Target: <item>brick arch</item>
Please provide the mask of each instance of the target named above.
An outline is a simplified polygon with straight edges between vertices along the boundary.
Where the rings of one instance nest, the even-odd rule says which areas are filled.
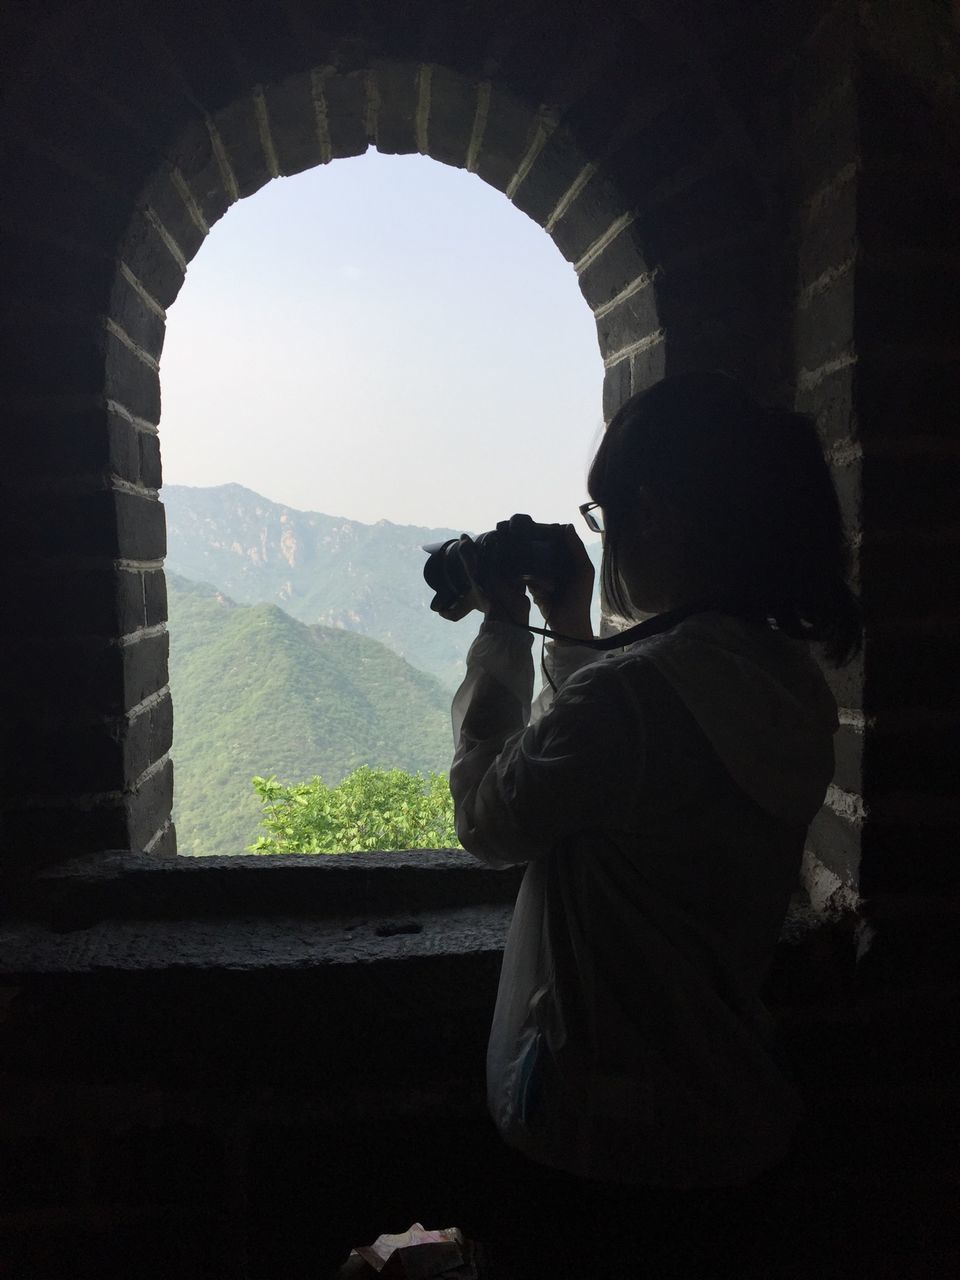
[[[738,371],[762,389],[778,384],[782,364],[770,296],[771,214],[749,156],[712,84],[665,18],[647,30],[625,9],[601,30],[570,19],[514,29],[417,30],[412,18],[388,29],[317,34],[308,23],[296,41],[276,38],[276,15],[257,11],[244,29],[231,9],[206,8],[189,31],[160,9],[77,6],[70,8],[36,62],[53,64],[63,92],[51,102],[40,75],[24,75],[10,93],[12,156],[29,176],[14,211],[23,267],[17,338],[21,359],[14,382],[24,468],[55,501],[57,520],[27,495],[18,517],[39,554],[20,571],[22,591],[34,608],[23,639],[23,773],[10,809],[10,846],[42,860],[64,856],[56,843],[69,828],[71,852],[112,847],[172,852],[172,712],[166,678],[163,512],[159,500],[160,357],[166,313],[209,229],[233,203],[276,177],[364,151],[419,152],[475,172],[541,225],[577,272],[582,294],[594,313],[605,370],[603,409],[607,419],[627,395],[672,370],[705,362]],[[126,68],[105,81],[102,70]]]

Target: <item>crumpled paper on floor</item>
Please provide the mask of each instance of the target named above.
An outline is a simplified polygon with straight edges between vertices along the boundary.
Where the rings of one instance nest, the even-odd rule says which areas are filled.
[[[455,1270],[463,1265],[462,1235],[457,1228],[426,1230],[421,1223],[415,1223],[403,1233],[381,1235],[369,1246],[358,1247],[352,1251],[384,1280],[429,1280]]]

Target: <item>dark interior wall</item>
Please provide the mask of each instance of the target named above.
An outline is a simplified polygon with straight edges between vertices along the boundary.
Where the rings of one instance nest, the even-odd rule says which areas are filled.
[[[209,229],[231,204],[275,177],[375,146],[389,152],[420,151],[475,171],[541,224],[577,270],[606,366],[604,409],[608,417],[626,395],[671,370],[706,363],[737,371],[762,391],[783,387],[785,323],[782,209],[768,181],[749,117],[768,110],[763,93],[752,96],[725,61],[736,46],[710,6],[608,5],[601,23],[591,6],[403,5],[122,4],[95,1],[8,11],[4,138],[7,293],[4,338],[11,534],[3,546],[18,607],[11,626],[9,664],[16,671],[9,724],[15,748],[5,804],[6,857],[31,865],[112,846],[172,854],[172,711],[167,684],[159,423],[163,319]]]
[[[3,410],[6,433],[5,541],[8,765],[3,803],[5,861],[25,867],[112,847],[172,854],[172,710],[167,683],[160,452],[160,368],[165,315],[207,233],[233,202],[280,175],[365,150],[418,151],[475,171],[542,226],[576,268],[605,365],[604,414],[663,373],[698,365],[720,366],[818,416],[846,514],[868,620],[864,656],[834,680],[842,719],[835,785],[811,835],[808,880],[817,900],[854,903],[862,881],[874,894],[910,882],[942,895],[954,882],[955,809],[949,760],[958,725],[952,655],[957,637],[954,498],[957,478],[956,30],[946,6],[816,4],[736,9],[705,2],[608,6],[601,23],[590,6],[490,5],[123,4],[96,1],[5,10]]]
[[[18,872],[104,849],[147,849],[150,855],[20,882],[5,931],[0,1008],[5,1259],[19,1276],[240,1275],[312,1275],[350,1239],[431,1211],[444,1218],[471,1207],[455,1177],[482,1121],[482,1047],[509,894],[453,864],[427,894],[435,854],[404,868],[398,892],[394,859],[279,869],[282,891],[268,888],[262,865],[198,866],[154,856],[173,853],[160,461],[160,364],[164,316],[206,234],[234,201],[279,175],[364,150],[419,151],[473,169],[544,227],[577,270],[605,362],[604,413],[665,372],[701,363],[732,368],[757,389],[817,413],[852,536],[868,620],[864,660],[834,680],[843,715],[834,790],[811,835],[807,879],[818,906],[860,906],[840,923],[792,924],[768,994],[810,1108],[798,1152],[775,1185],[762,1189],[743,1230],[781,1244],[782,1271],[758,1260],[753,1275],[952,1275],[960,1246],[946,1209],[956,1178],[956,798],[956,481],[960,386],[957,338],[957,34],[946,4],[728,4],[706,0],[554,6],[535,0],[407,3],[39,2],[0,12],[4,56],[2,313],[4,700],[3,858]],[[302,875],[342,873],[347,887],[304,891]]]
[[[850,901],[858,892],[879,912],[900,893],[926,897],[931,905],[956,893],[957,816],[950,760],[957,737],[957,703],[948,654],[957,647],[958,595],[955,513],[958,472],[960,363],[956,229],[960,215],[957,40],[946,6],[835,6],[813,25],[799,50],[791,97],[793,132],[792,212],[797,266],[793,339],[795,397],[799,408],[816,414],[852,537],[854,566],[866,617],[865,647],[860,659],[833,679],[842,714],[834,786],[811,832],[808,879],[819,897]]]

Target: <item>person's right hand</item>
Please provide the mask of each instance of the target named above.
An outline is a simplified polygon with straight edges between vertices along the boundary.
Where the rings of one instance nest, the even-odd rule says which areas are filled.
[[[528,584],[535,603],[544,617],[550,630],[575,639],[588,639],[593,637],[591,614],[594,590],[595,570],[584,545],[572,524],[564,528],[570,568],[568,577],[558,590],[548,592],[541,583],[532,582]]]

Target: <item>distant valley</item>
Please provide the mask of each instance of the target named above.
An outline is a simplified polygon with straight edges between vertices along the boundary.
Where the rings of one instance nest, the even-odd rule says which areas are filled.
[[[163,488],[168,534],[167,570],[192,580],[212,583],[238,603],[274,603],[298,621],[353,631],[377,639],[452,690],[460,680],[465,653],[477,629],[468,623],[458,626],[436,617],[429,609],[431,593],[422,578],[423,544],[457,536],[460,531],[438,528],[403,526],[384,521],[371,525],[314,512],[303,512],[271,501],[237,484],[204,488],[170,485]]]
[[[378,523],[371,525],[277,504],[237,484],[206,488],[165,485],[162,496],[167,512],[170,670],[174,709],[175,814],[180,850],[187,854],[242,854],[258,835],[259,809],[250,778],[274,774],[287,784],[319,774],[330,785],[359,766],[446,772],[451,759],[450,698],[463,673],[466,651],[477,632],[477,615],[454,625],[429,610],[431,592],[422,579],[423,544],[457,536],[457,530]]]
[[[241,606],[209,584],[195,584],[172,573],[168,575],[171,685],[174,701],[175,818],[183,854],[242,854],[258,835],[259,806],[250,783],[253,776],[275,774],[288,783],[319,774],[331,785],[361,764],[412,771],[447,771],[452,753],[448,691],[433,677],[416,669],[379,642],[341,629],[303,624],[274,605]]]

